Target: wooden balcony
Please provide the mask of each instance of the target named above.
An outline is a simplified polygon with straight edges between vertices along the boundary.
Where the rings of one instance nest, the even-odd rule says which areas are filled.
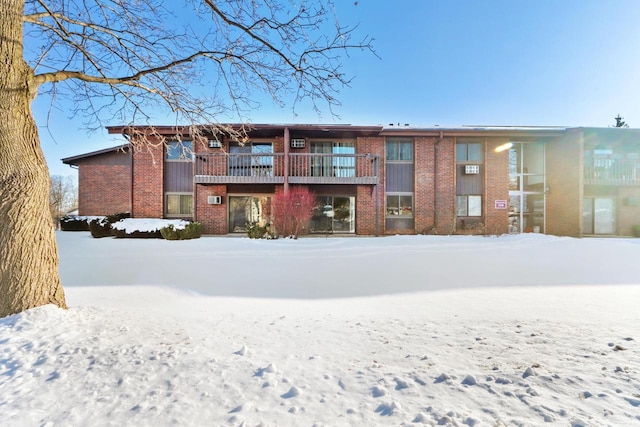
[[[614,159],[595,159],[591,164],[585,164],[584,173],[584,185],[635,186],[640,186],[640,160],[634,159],[612,160]]]
[[[237,154],[219,153],[221,154],[199,154],[195,156],[194,173],[194,182],[202,184],[227,184],[231,183],[272,184],[284,184],[285,166],[288,170],[288,182],[294,184],[376,184],[378,180],[378,156],[366,154],[289,154],[288,159],[281,153],[265,154],[267,153]]]

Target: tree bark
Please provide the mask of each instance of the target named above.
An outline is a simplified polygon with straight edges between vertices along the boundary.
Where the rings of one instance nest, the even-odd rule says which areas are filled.
[[[3,71],[0,78],[0,318],[46,304],[54,304],[66,309],[65,299],[58,272],[58,259],[54,228],[48,207],[49,187],[49,173],[40,145],[37,129],[30,106],[36,92],[33,72],[23,59],[23,33],[22,22],[24,0],[3,0],[0,10],[0,61]]]

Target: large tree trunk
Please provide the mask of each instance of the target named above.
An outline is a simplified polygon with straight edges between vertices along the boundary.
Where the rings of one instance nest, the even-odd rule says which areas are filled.
[[[58,257],[54,231],[48,204],[49,174],[39,142],[37,130],[30,107],[36,89],[33,85],[33,73],[23,59],[22,40],[22,20],[24,1],[12,0],[3,0],[0,9],[0,61],[2,68],[0,75],[0,318],[35,307],[51,303],[66,308],[65,300],[58,273]]]

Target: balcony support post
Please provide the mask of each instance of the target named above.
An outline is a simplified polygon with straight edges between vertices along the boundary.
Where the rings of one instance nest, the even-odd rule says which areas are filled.
[[[285,196],[289,190],[289,184],[288,180],[289,174],[289,165],[290,161],[289,157],[290,139],[290,135],[289,128],[285,126],[284,131],[284,179],[283,188]]]

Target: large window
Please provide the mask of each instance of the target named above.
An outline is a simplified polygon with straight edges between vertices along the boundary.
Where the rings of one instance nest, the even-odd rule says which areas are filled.
[[[545,193],[546,189],[545,178],[545,146],[543,142],[527,141],[519,142],[513,141],[508,153],[509,167],[509,229],[510,233],[531,232],[545,232]]]
[[[167,193],[165,196],[165,216],[170,217],[191,217],[193,210],[193,197],[192,193]]]
[[[273,146],[271,142],[254,142],[243,145],[233,145],[230,147],[229,166],[229,176],[273,176],[273,167],[274,161],[273,150]]]
[[[385,149],[386,153],[385,158],[385,229],[390,230],[409,230],[414,229],[414,186],[415,176],[414,153],[414,139],[402,138],[390,138],[386,140]]]
[[[386,216],[389,217],[401,216],[405,218],[413,217],[413,194],[391,194],[387,193],[386,200]]]
[[[169,161],[192,161],[193,147],[192,141],[169,141],[167,144],[165,160]]]
[[[386,144],[386,161],[404,161],[413,162],[413,142],[409,140],[389,140]]]
[[[310,149],[312,155],[312,163],[311,168],[312,176],[321,177],[333,177],[350,178],[355,177],[355,144],[352,142],[312,141]]]
[[[483,211],[484,177],[484,172],[485,166],[483,162],[483,158],[484,142],[479,139],[464,139],[456,141],[456,202],[455,206],[456,220],[456,229],[459,231],[470,231],[475,232],[482,223]]]
[[[456,162],[482,162],[482,143],[478,142],[460,142],[456,144]]]
[[[270,195],[242,195],[238,196],[229,196],[228,202],[229,210],[229,232],[246,232],[248,225],[256,224],[262,226],[268,225],[271,221],[271,205],[272,199]]]
[[[313,233],[351,233],[355,232],[355,197],[347,196],[316,196],[316,203],[310,224],[310,231]]]
[[[482,195],[458,195],[456,198],[456,215],[459,217],[478,217],[482,216]]]

